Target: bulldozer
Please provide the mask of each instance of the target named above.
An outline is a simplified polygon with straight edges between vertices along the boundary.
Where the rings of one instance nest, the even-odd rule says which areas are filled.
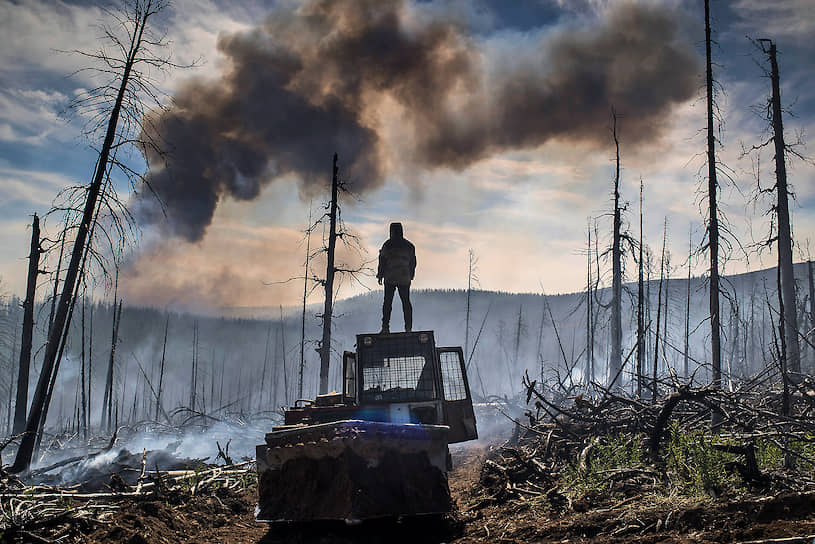
[[[299,401],[284,411],[284,424],[266,434],[264,443],[257,446],[258,500],[255,516],[258,522],[291,523],[340,520],[353,524],[367,519],[446,514],[454,508],[446,476],[452,467],[449,445],[475,439],[478,435],[462,349],[458,347],[436,347],[433,330],[412,332],[356,335],[356,352],[346,351],[343,356],[342,391],[318,396],[312,401]]]

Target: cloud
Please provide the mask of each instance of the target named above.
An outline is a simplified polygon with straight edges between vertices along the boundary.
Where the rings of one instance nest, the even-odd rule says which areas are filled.
[[[735,13],[739,14],[740,18],[737,26],[748,30],[765,32],[766,36],[752,36],[756,38],[771,37],[775,39],[782,38],[789,38],[810,43],[812,36],[815,32],[815,17],[813,17],[813,5],[811,0],[775,0],[771,3],[760,0],[737,0],[732,7]]]
[[[71,180],[62,174],[53,172],[0,167],[0,177],[3,181],[4,201],[25,202],[28,209],[32,208],[37,209],[48,208],[56,195],[60,190],[71,184]]]
[[[66,123],[59,118],[59,111],[64,108],[68,101],[67,96],[58,91],[54,91],[13,88],[0,89],[0,117],[3,121],[0,125],[0,140],[12,143],[21,143],[38,146],[44,145],[51,136],[63,142],[68,140],[73,136],[66,128]]]

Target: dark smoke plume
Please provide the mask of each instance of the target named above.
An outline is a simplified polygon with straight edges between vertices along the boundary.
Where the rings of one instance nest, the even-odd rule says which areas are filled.
[[[464,168],[479,160],[505,150],[535,147],[553,138],[607,146],[609,109],[613,105],[626,117],[626,138],[629,145],[658,137],[672,106],[694,96],[697,61],[693,47],[682,38],[678,14],[665,8],[623,3],[588,27],[562,29],[549,34],[534,47],[515,48],[511,55],[490,55],[489,44],[470,31],[466,15],[431,4],[414,4],[407,0],[313,0],[300,4],[278,6],[265,23],[248,32],[220,36],[217,47],[229,60],[229,68],[215,81],[192,80],[177,93],[169,110],[154,115],[147,124],[154,138],[165,146],[166,155],[147,152],[150,185],[164,203],[173,232],[195,242],[203,236],[220,198],[254,199],[267,182],[288,174],[302,181],[301,192],[314,194],[329,182],[331,153],[339,152],[344,176],[358,193],[381,185],[386,175],[405,169]],[[155,202],[141,200],[139,213],[150,222],[160,214]]]

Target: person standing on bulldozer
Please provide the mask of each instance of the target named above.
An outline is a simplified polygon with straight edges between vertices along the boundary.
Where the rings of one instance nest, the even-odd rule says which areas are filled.
[[[384,284],[384,297],[381,333],[385,334],[390,332],[389,326],[394,295],[396,290],[398,290],[402,305],[404,317],[405,331],[409,333],[412,329],[412,306],[410,300],[410,284],[414,277],[416,265],[415,247],[411,242],[404,238],[402,223],[395,222],[390,224],[390,237],[383,245],[380,251],[377,275],[379,285]]]

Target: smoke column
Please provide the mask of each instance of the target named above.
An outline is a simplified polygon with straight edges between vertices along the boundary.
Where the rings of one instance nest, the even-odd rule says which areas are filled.
[[[164,204],[171,232],[192,242],[202,239],[220,198],[254,199],[266,184],[287,174],[299,180],[302,195],[314,194],[324,188],[330,176],[330,156],[337,150],[342,161],[342,173],[358,194],[381,186],[388,175],[445,168],[463,170],[477,161],[508,150],[533,148],[552,140],[607,146],[609,112],[612,105],[625,117],[627,146],[658,138],[674,106],[694,96],[699,65],[694,47],[682,32],[682,15],[666,7],[619,3],[590,20],[540,31],[531,43],[527,37],[520,47],[495,48],[496,43],[471,29],[471,16],[452,6],[396,0],[313,0],[302,3],[284,3],[275,8],[264,23],[243,33],[220,35],[217,46],[229,65],[215,80],[192,79],[177,92],[169,109],[149,115],[144,132],[167,152],[144,151],[150,168],[148,183]],[[150,196],[136,202],[137,216],[149,223],[162,219],[162,209]]]

